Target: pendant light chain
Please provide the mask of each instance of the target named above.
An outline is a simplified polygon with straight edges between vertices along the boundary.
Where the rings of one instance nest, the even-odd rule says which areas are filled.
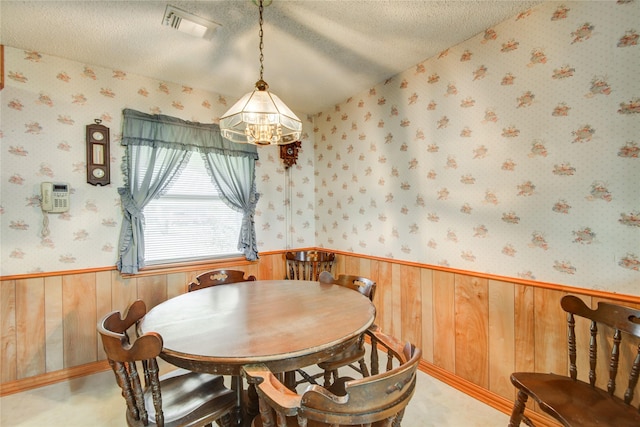
[[[259,37],[260,41],[259,45],[260,57],[259,56],[260,64],[260,80],[263,80],[263,69],[264,71],[263,62],[264,57],[263,52],[263,0],[259,0]]]
[[[233,142],[260,145],[286,145],[297,141],[301,138],[302,122],[277,96],[268,91],[269,86],[263,79],[264,68],[263,39],[263,13],[264,9],[263,0],[252,0],[259,5],[259,46],[260,78],[255,85],[255,89],[238,100],[219,120],[221,133],[223,137]],[[267,6],[271,4],[271,0],[266,0]]]

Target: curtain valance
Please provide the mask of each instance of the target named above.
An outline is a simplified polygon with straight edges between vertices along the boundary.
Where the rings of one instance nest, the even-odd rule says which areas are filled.
[[[126,108],[123,112],[123,132],[122,145],[146,145],[158,147],[197,151],[204,153],[216,153],[236,157],[246,156],[258,160],[257,146],[248,144],[237,144],[221,137],[219,125],[187,121],[174,117],[163,115],[153,115]]]

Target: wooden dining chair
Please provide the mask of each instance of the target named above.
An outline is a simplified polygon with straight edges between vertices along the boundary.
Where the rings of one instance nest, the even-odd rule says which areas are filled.
[[[285,252],[287,279],[292,280],[302,280],[319,281],[319,274],[323,271],[332,271],[335,260],[335,253],[313,250],[307,251]]]
[[[640,372],[640,310],[602,302],[598,303],[597,309],[591,310],[581,299],[568,294],[561,299],[561,307],[567,312],[568,338],[569,375],[561,375],[552,373],[516,372],[511,375],[511,381],[518,391],[509,423],[510,427],[519,426],[523,419],[527,425],[534,425],[524,414],[525,406],[529,396],[538,403],[542,411],[548,414],[565,426],[585,427],[606,426],[625,427],[640,426],[640,411],[631,405]],[[588,366],[588,374],[578,374],[578,366],[581,361]],[[602,361],[605,369],[598,369],[598,355],[608,355]],[[624,374],[621,390],[616,393],[618,376]],[[609,371],[607,377],[602,379],[597,378],[597,373]],[[586,324],[577,324],[576,318],[587,318]],[[583,341],[579,339],[576,329],[584,331]],[[584,348],[584,357],[577,349]]]
[[[211,425],[215,421],[223,427],[231,427],[231,414],[234,410],[237,402],[235,394],[223,385],[223,376],[197,373],[178,369],[159,377],[157,358],[162,350],[163,345],[162,336],[153,332],[146,333],[133,340],[126,331],[136,324],[146,313],[146,307],[143,301],[139,300],[131,305],[123,317],[119,311],[115,311],[105,316],[98,324],[98,329],[108,361],[114,372],[116,379],[126,403],[126,422],[129,427],[151,426],[166,427]],[[143,380],[139,376],[140,363]]]
[[[324,271],[319,274],[319,283],[334,284],[350,288],[359,292],[372,301],[374,297],[376,289],[376,282],[366,277],[355,275],[340,274],[336,279],[329,271]]]
[[[321,376],[324,377],[324,386],[329,387],[338,377],[338,370],[339,368],[348,366],[363,376],[368,376],[369,374],[365,361],[365,356],[364,335],[360,339],[344,351],[318,364],[318,366],[323,372],[312,375],[308,374],[304,369],[300,369],[296,372],[303,378],[295,383],[298,385],[306,382],[315,383],[315,380]],[[374,297],[376,288],[376,282],[366,277],[354,275],[339,275],[336,279],[329,271],[322,271],[319,276],[320,283],[340,285],[357,291],[372,301]]]
[[[252,275],[244,277],[245,273],[243,271],[226,269],[221,269],[215,270],[208,271],[197,276],[193,282],[189,283],[188,288],[188,292],[197,290],[213,286],[248,281],[255,281],[256,277]]]
[[[196,291],[202,289],[214,286],[228,284],[250,281],[256,281],[256,277],[252,274],[245,278],[245,272],[239,270],[225,269],[217,269],[208,271],[197,276],[194,281],[188,284],[188,292]],[[242,400],[241,396],[244,392],[244,387],[241,376],[237,375],[230,376],[231,382],[231,387],[238,396],[238,400]]]
[[[275,426],[283,427],[302,426],[312,427],[329,426],[351,426],[400,427],[405,409],[414,393],[416,381],[416,372],[421,356],[421,350],[408,342],[404,343],[382,332],[375,326],[366,331],[372,341],[371,376],[359,379],[341,378],[328,389],[315,385],[311,385],[300,395],[286,388],[265,365],[250,365],[243,368],[247,380],[255,384],[259,400],[260,416],[253,420],[252,427]],[[378,351],[387,356],[384,368],[380,369],[378,363],[380,358]]]

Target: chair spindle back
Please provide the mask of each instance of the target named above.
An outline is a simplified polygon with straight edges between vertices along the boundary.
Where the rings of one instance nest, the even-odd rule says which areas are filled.
[[[288,252],[285,254],[287,269],[287,279],[292,280],[301,280],[318,281],[321,271],[332,271],[335,260],[335,254],[330,252],[316,251],[297,251],[295,252]]]

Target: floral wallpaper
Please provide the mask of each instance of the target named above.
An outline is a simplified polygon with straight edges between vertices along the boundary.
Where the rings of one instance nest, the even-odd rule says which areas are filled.
[[[611,1],[548,2],[510,19],[401,73],[315,116],[316,225],[318,245],[340,250],[520,278],[638,295],[640,283],[640,68],[640,3],[632,0]]]
[[[112,266],[116,263],[122,213],[117,188],[123,185],[121,166],[124,152],[120,145],[122,109],[129,108],[153,114],[162,114],[205,123],[216,122],[234,101],[223,95],[131,74],[123,70],[114,70],[78,63],[36,51],[26,51],[5,46],[5,87],[0,93],[0,204],[2,276]],[[281,163],[278,147],[261,147],[256,172],[257,189],[262,195],[257,208],[256,223],[259,251],[276,250],[286,247],[291,205],[287,201],[287,183],[291,172]],[[110,129],[111,167],[111,184],[104,187],[89,185],[86,180],[85,127],[97,119]],[[40,208],[40,184],[44,181],[67,183],[71,188],[70,210],[65,213],[47,215],[49,235],[43,235],[45,217]],[[303,210],[305,218],[294,227],[298,241],[307,246],[313,246],[313,206],[310,210]],[[304,135],[298,166],[310,159],[312,151],[312,122],[304,119]],[[298,183],[299,190],[313,194],[313,184]]]
[[[488,30],[305,120],[304,137],[297,165],[285,170],[276,147],[261,147],[256,179],[261,198],[256,211],[256,229],[260,251],[313,246],[505,276],[637,295],[640,281],[640,139],[640,46],[640,5],[637,0],[612,1],[547,2]],[[219,94],[81,63],[7,46],[5,50],[5,88],[0,93],[0,219],[2,276],[115,265],[121,214],[116,187],[121,186],[121,109],[128,108],[204,122],[215,122],[234,100]],[[97,119],[111,129],[111,184],[103,188],[85,183],[85,126]],[[38,203],[41,181],[68,182],[72,190],[70,212],[49,215],[50,236],[42,237],[43,217]]]

